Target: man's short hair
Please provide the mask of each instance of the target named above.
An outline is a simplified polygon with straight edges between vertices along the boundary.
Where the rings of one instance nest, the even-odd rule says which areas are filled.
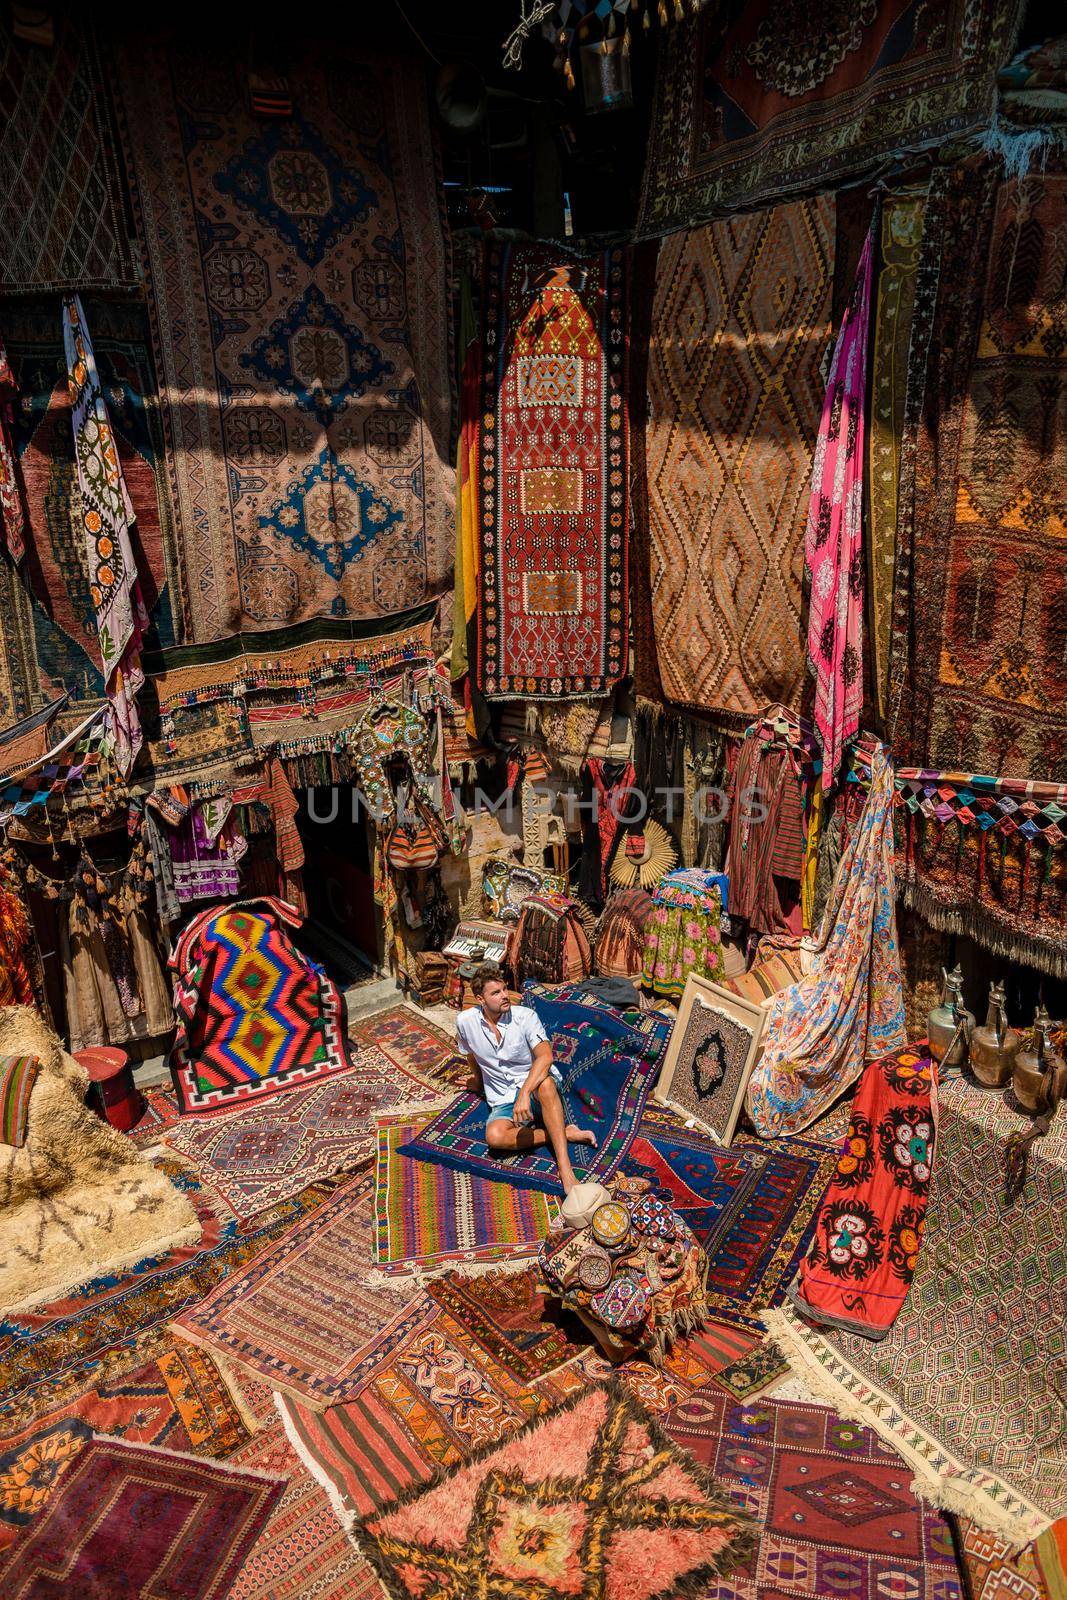
[[[470,978],[470,986],[473,993],[476,997],[480,997],[488,983],[496,981],[504,982],[504,975],[500,964],[495,961],[484,961],[476,967]]]

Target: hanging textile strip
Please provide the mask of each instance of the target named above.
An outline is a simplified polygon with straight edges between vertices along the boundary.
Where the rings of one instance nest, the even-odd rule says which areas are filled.
[[[145,680],[139,657],[143,631],[148,624],[129,533],[134,514],[124,480],[79,296],[64,301],[64,338],[72,412],[79,520],[82,527],[104,677],[116,763],[122,776],[128,775],[143,741],[136,697]]]
[[[621,248],[578,260],[545,246],[492,243],[485,264],[482,340],[483,371],[478,446],[479,522],[482,529],[478,613],[478,687],[491,699],[587,698],[604,693],[627,670],[629,434],[626,407],[628,356],[628,258]]]
[[[621,769],[613,780],[605,762],[592,758],[587,764],[597,802],[597,826],[599,845],[599,898],[605,898],[607,893],[607,870],[626,804],[626,798],[632,790],[635,782],[635,770],[632,764],[620,764]]]
[[[103,748],[107,735],[103,708],[99,708],[62,739],[43,757],[22,770],[11,774],[0,792],[0,824],[12,816],[23,816],[34,807],[46,805],[53,796],[68,796],[90,782],[102,762]]]
[[[904,1008],[895,916],[895,882],[892,849],[893,785],[888,751],[879,746],[873,756],[871,789],[860,822],[840,862],[822,924],[811,973],[773,999],[763,1037],[763,1051],[748,1085],[747,1107],[758,1132],[766,1139],[796,1133],[814,1121],[861,1073],[866,1062],[904,1044]]]
[[[18,390],[7,356],[2,337],[0,337],[0,531],[5,549],[14,563],[20,562],[25,552],[25,517],[16,472],[16,459],[12,431],[18,397]]]
[[[433,663],[432,632],[437,603],[430,603],[406,613],[396,626],[383,631],[380,621],[364,624],[321,619],[272,633],[247,633],[211,645],[178,647],[145,657],[145,666],[157,690],[161,714],[166,715],[178,707],[247,696],[254,691],[295,689],[313,691],[317,685],[355,677],[372,689],[382,680],[406,669],[426,668]]]
[[[868,233],[833,357],[815,453],[805,541],[805,568],[810,587],[807,659],[816,679],[815,720],[823,753],[822,787],[829,790],[836,778],[847,742],[858,732],[863,696],[863,495],[867,352],[874,233]]]
[[[819,1213],[813,1244],[790,1294],[795,1306],[808,1320],[853,1331],[874,1340],[885,1337],[906,1300],[921,1250],[934,1149],[934,1115],[932,1105],[936,1068],[924,1046],[907,1046],[867,1065],[853,1101],[848,1131]]]
[[[450,666],[453,681],[463,678],[469,667],[468,638],[475,623],[479,575],[479,534],[476,498],[477,457],[477,431],[481,406],[480,383],[480,357],[470,275],[464,271],[460,283],[457,349],[459,364],[460,429],[457,445],[456,492],[456,544],[454,590],[453,635]]]

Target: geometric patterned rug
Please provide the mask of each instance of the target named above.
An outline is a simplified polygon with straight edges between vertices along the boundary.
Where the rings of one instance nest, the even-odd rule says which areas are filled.
[[[62,1478],[57,1491],[26,1532],[0,1559],[0,1590],[8,1600],[45,1600],[53,1595],[85,1600],[179,1600],[225,1600],[243,1561],[265,1525],[285,1485],[269,1477],[164,1450],[102,1438],[90,1440]]]
[[[712,1476],[681,1452],[623,1388],[594,1388],[553,1413],[533,1419],[518,1435],[493,1445],[434,1485],[423,1487],[353,1531],[359,1545],[379,1569],[389,1593],[401,1600],[442,1596],[616,1597],[637,1600],[701,1593],[754,1548],[755,1528],[724,1496]]]
[[[414,1326],[426,1319],[428,1303],[409,1280],[385,1278],[373,1263],[373,1175],[363,1174],[345,1183],[328,1201],[238,1272],[230,1275],[202,1303],[183,1312],[173,1324],[180,1336],[219,1351],[276,1387],[321,1405],[334,1404],[358,1392],[365,1374]]]
[[[441,1097],[441,1087],[387,1059],[381,1052],[366,1046],[352,1050],[353,1070],[242,1107],[225,1117],[185,1118],[159,1135],[163,1143],[186,1156],[238,1217],[246,1218],[300,1191],[315,1179],[358,1166],[375,1151],[375,1115],[397,1105],[431,1105]]]
[[[676,1407],[663,1422],[667,1434],[707,1469],[738,1506],[760,1524],[759,1546],[742,1570],[714,1590],[715,1600],[782,1600],[783,1596],[839,1597],[846,1600],[883,1600],[907,1596],[919,1600],[964,1600],[946,1516],[911,1493],[909,1468],[871,1429],[841,1419],[831,1408],[766,1399],[738,1403],[710,1384]]]
[[[154,1359],[118,1377],[103,1379],[78,1396],[12,1434],[5,1423],[0,1459],[0,1548],[6,1547],[50,1497],[63,1471],[96,1433],[148,1445],[217,1458],[230,1455],[250,1438],[250,1426],[217,1365],[205,1351],[175,1340]]]
[[[366,1044],[378,1049],[403,1070],[448,1083],[458,1081],[449,1067],[458,1066],[460,1082],[469,1075],[465,1060],[459,1052],[455,1032],[447,1032],[408,1004],[400,1004],[375,1013],[370,1018],[352,1023],[349,1036],[357,1044]]]
[[[493,1272],[473,1278],[450,1272],[431,1280],[426,1291],[450,1316],[461,1324],[475,1344],[499,1362],[518,1383],[536,1383],[588,1350],[591,1338],[577,1319],[546,1305],[546,1294],[536,1267],[518,1271]]]

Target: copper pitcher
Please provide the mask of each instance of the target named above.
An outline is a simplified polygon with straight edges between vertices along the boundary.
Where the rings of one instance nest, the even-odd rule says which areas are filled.
[[[1046,1007],[1040,1006],[1035,1015],[1030,1037],[1025,1048],[1017,1054],[1012,1077],[1014,1094],[1021,1107],[1031,1114],[1039,1116],[1053,1113],[1067,1089],[1067,1065],[1051,1044],[1050,1036],[1051,1022]]]
[[[964,1006],[962,994],[963,974],[958,964],[951,974],[942,968],[943,983],[941,1003],[932,1009],[928,1017],[928,1039],[931,1056],[941,1065],[942,1070],[962,1067],[967,1061],[969,1044],[975,1025],[975,1017]]]
[[[988,1009],[985,1024],[974,1029],[970,1041],[970,1067],[977,1081],[985,1087],[1001,1088],[1011,1079],[1014,1062],[1023,1044],[1022,1035],[1007,1023],[1004,983],[993,983],[990,989]]]

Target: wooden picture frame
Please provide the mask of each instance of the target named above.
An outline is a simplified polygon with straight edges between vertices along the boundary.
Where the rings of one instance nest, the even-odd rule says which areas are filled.
[[[663,1066],[653,1096],[681,1116],[699,1125],[724,1146],[731,1144],[749,1079],[759,1053],[761,1035],[768,1015],[764,1009],[711,981],[692,974],[687,979]]]

